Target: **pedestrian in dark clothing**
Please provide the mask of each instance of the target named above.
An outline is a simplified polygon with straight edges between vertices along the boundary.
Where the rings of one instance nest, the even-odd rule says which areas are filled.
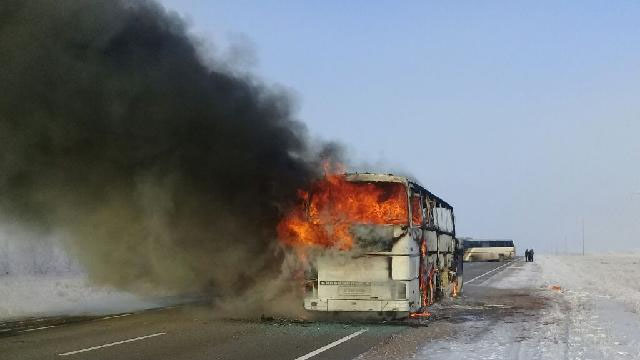
[[[534,260],[534,251],[532,248],[529,252],[530,258],[530,262],[533,262]]]
[[[528,262],[529,260],[529,249],[526,249],[525,252],[525,261]]]

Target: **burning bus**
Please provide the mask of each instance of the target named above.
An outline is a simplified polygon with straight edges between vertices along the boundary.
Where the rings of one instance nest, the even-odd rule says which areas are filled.
[[[295,249],[308,265],[305,275],[305,290],[304,309],[323,312],[358,311],[385,313],[397,317],[426,315],[428,306],[441,297],[455,296],[462,291],[463,253],[462,244],[456,239],[453,207],[417,183],[404,177],[387,174],[354,173],[329,175],[313,184],[308,191],[299,191],[301,205],[286,215],[278,225],[279,240]]]

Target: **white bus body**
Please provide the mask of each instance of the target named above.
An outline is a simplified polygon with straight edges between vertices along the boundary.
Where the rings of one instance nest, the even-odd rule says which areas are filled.
[[[406,225],[354,225],[355,230],[360,226],[364,228],[358,236],[361,242],[369,245],[358,253],[344,252],[331,252],[317,257],[313,274],[308,280],[307,292],[304,302],[305,309],[315,311],[345,311],[390,312],[406,314],[422,312],[439,296],[459,293],[462,289],[462,243],[455,238],[454,216],[452,207],[417,184],[402,177],[378,174],[347,174],[347,180],[354,182],[402,183],[405,187],[409,214]]]
[[[474,240],[472,241],[464,241],[464,262],[483,261],[505,261],[514,259],[516,255],[516,250],[512,240]]]

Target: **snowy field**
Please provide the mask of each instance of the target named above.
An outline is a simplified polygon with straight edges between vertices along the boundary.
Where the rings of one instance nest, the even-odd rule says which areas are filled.
[[[7,321],[30,317],[36,317],[66,315],[94,315],[116,313],[138,310],[162,306],[161,301],[142,299],[127,293],[108,288],[91,286],[87,280],[80,274],[50,275],[0,275],[0,320]]]
[[[495,292],[510,291],[522,296],[541,299],[544,304],[541,309],[522,312],[498,321],[479,319],[466,325],[470,331],[474,328],[478,329],[472,337],[464,331],[456,335],[423,344],[417,355],[417,359],[630,359],[640,359],[640,254],[622,255],[572,256],[538,256],[535,263],[519,262],[495,276],[474,285],[492,288]]]
[[[39,237],[8,226],[0,226],[0,321],[9,321],[32,317],[68,315],[96,315],[132,311],[167,305],[167,298],[142,299],[128,293],[105,287],[100,287],[90,284],[78,263],[69,257],[56,237]]]

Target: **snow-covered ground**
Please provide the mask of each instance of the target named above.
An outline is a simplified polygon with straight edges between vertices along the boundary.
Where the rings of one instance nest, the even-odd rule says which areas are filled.
[[[132,311],[166,305],[169,298],[148,298],[142,299],[129,293],[106,287],[91,285],[80,265],[68,255],[59,239],[53,236],[45,237],[35,235],[10,226],[0,224],[0,321],[8,321],[31,317],[67,315],[94,315]]]
[[[504,292],[505,297],[540,299],[540,308],[520,309],[500,319],[478,319],[463,325],[466,331],[458,331],[455,335],[427,342],[421,346],[415,359],[625,359],[640,359],[640,254],[622,255],[572,256],[538,256],[535,263],[517,262],[508,269],[476,285],[490,288],[497,293]]]
[[[640,253],[621,255],[609,255],[567,256],[541,257],[538,263],[543,269],[544,281],[549,284],[553,283],[574,291],[579,291],[600,296],[605,296],[611,299],[625,304],[626,309],[640,315]]]
[[[92,286],[83,275],[76,274],[57,274],[53,275],[0,275],[0,319],[5,321],[31,317],[66,315],[88,315],[118,313],[162,306],[162,300],[141,299],[131,294],[104,287]]]

